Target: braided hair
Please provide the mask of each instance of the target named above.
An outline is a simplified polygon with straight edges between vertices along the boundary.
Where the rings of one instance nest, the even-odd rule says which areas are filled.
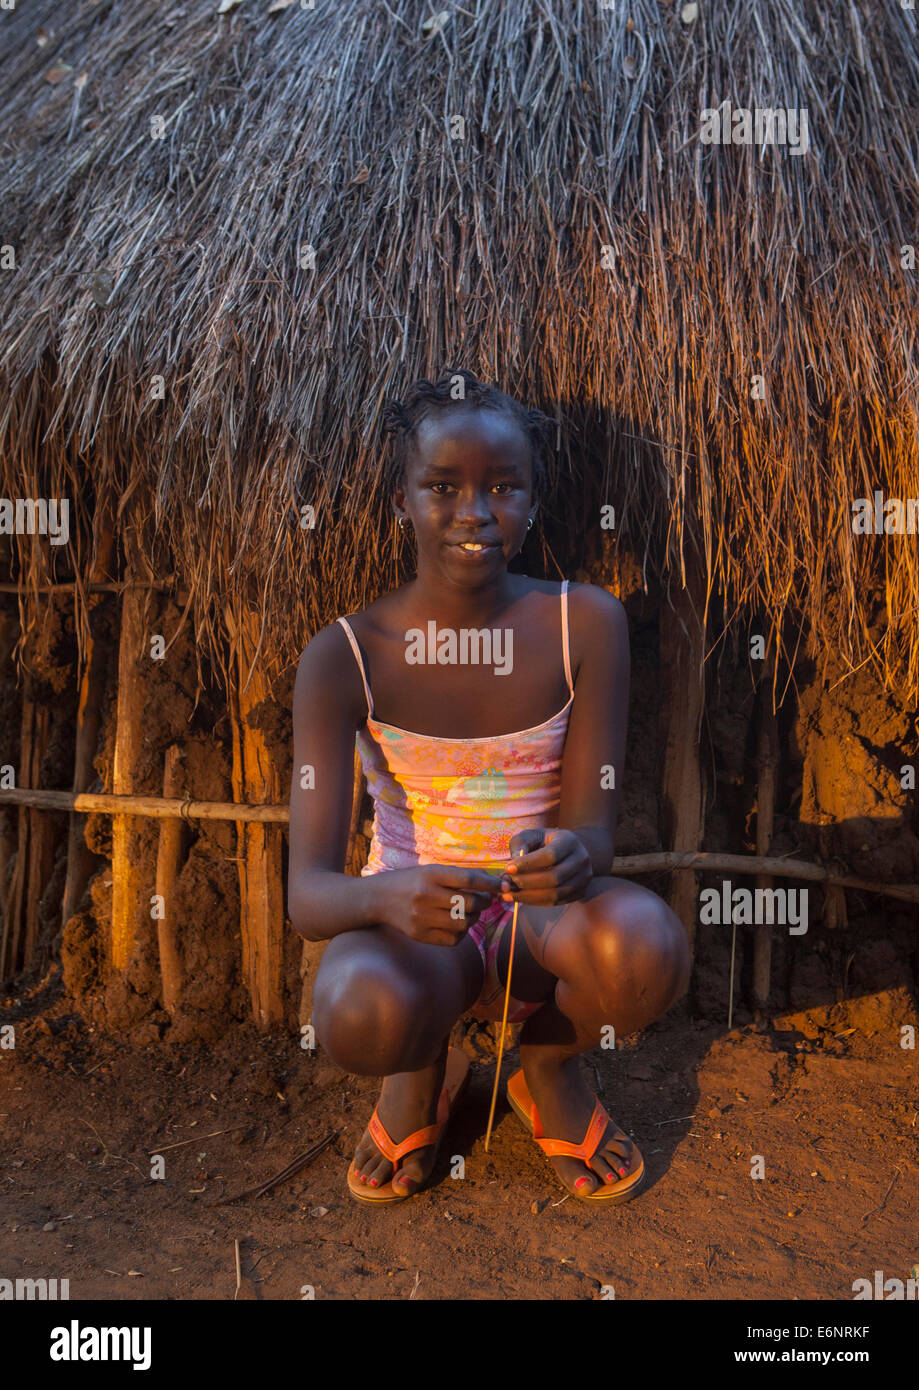
[[[389,401],[382,411],[382,428],[384,435],[392,435],[394,444],[386,463],[384,481],[390,492],[403,481],[418,425],[425,417],[460,406],[486,408],[509,413],[522,430],[530,445],[534,496],[538,498],[546,480],[545,452],[553,421],[539,410],[527,408],[495,387],[481,382],[469,370],[447,368],[434,383],[424,378],[416,380],[408,389],[403,401]],[[462,384],[461,395],[455,394],[460,380]]]

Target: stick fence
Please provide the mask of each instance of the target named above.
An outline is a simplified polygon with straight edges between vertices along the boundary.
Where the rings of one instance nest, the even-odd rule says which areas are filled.
[[[253,804],[158,797],[151,795],[121,795],[29,789],[0,789],[0,804],[24,805],[48,810],[137,815],[161,819],[173,818],[287,823],[289,818],[288,804]],[[723,871],[746,875],[768,875],[816,882],[871,892],[919,904],[919,884],[887,884],[835,873],[821,865],[797,859],[700,851],[664,852],[615,857],[609,872],[617,877],[693,869],[698,872]]]

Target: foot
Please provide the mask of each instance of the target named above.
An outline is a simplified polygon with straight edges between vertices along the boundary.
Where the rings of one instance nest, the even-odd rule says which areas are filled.
[[[395,1144],[417,1131],[435,1123],[439,1098],[442,1088],[447,1050],[434,1065],[417,1072],[401,1073],[385,1077],[377,1109],[378,1117]],[[379,1150],[367,1128],[357,1146],[354,1157],[356,1177],[369,1188],[382,1188],[393,1178],[395,1167]],[[435,1159],[436,1145],[430,1144],[405,1155],[399,1163],[397,1176],[393,1182],[394,1191],[413,1193],[429,1175]]]
[[[581,1077],[577,1056],[559,1061],[557,1057],[546,1057],[544,1046],[528,1049],[521,1046],[520,1055],[528,1090],[536,1106],[544,1133],[552,1138],[576,1144],[582,1143],[598,1099]],[[611,1186],[628,1178],[638,1166],[639,1158],[632,1142],[611,1123],[590,1163],[563,1155],[549,1158],[564,1186],[574,1195],[585,1196],[605,1185]]]

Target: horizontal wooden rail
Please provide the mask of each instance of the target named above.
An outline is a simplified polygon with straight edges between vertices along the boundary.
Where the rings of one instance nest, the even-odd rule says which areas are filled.
[[[73,593],[79,586],[83,592],[96,593],[100,592],[119,593],[132,589],[159,591],[170,591],[176,587],[174,581],[132,581],[94,582],[78,586],[75,580],[41,584],[34,588],[27,583],[5,582],[0,583],[0,593],[30,595],[34,593]]]
[[[271,822],[287,822],[290,813],[287,804],[250,805],[242,803],[173,799],[150,795],[123,795],[18,789],[0,790],[0,803],[31,806],[52,810],[137,815],[163,819],[173,818]]]
[[[290,818],[288,804],[254,804],[173,799],[149,795],[120,795],[25,789],[0,789],[0,804],[24,805],[51,810],[139,815],[155,818],[174,818],[287,823]],[[632,876],[662,871],[671,872],[689,868],[699,872],[730,872],[746,875],[764,874],[836,885],[880,894],[919,904],[919,884],[884,884],[852,876],[837,874],[820,865],[797,859],[700,851],[660,852],[614,858],[611,870],[612,875]]]
[[[807,880],[878,893],[919,904],[919,884],[884,884],[856,877],[836,874],[822,866],[805,861],[771,856],[740,855],[701,851],[665,852],[615,858],[611,873],[627,875],[694,868],[697,872],[724,871],[755,875],[762,874]]]

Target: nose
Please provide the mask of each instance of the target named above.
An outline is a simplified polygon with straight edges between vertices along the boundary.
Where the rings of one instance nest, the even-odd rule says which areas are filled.
[[[482,491],[475,489],[461,492],[457,500],[455,516],[456,520],[468,524],[482,523],[486,524],[492,519],[492,512],[488,495]]]

